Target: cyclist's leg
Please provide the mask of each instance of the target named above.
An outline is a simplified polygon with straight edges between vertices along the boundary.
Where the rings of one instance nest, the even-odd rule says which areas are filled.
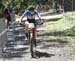
[[[9,15],[7,18],[7,27],[9,27],[10,26],[11,18]]]
[[[28,40],[28,36],[29,28],[28,30],[29,24],[28,22],[25,22],[25,29],[24,29],[26,37]]]
[[[9,26],[9,22],[7,18],[7,29]]]
[[[10,25],[10,22],[7,18],[7,29]]]
[[[36,31],[36,27],[34,29],[33,27],[33,32],[34,42],[36,48],[36,39],[37,35]]]

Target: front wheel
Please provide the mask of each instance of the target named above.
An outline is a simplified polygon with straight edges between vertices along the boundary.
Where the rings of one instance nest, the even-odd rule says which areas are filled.
[[[33,45],[34,44],[33,39],[34,41],[33,35],[34,34],[30,32],[29,35],[30,47],[31,56],[34,57]]]

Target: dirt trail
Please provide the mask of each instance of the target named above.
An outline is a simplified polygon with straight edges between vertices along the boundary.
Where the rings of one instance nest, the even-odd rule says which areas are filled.
[[[64,29],[67,29],[73,27],[74,23],[72,24],[71,25],[72,21],[68,21],[67,23],[67,21],[62,19],[61,17],[60,19],[58,19],[55,21],[48,21],[44,23],[45,24],[40,27],[41,30],[38,31],[37,42],[37,46],[35,50],[36,50],[35,53],[37,57],[35,58],[31,58],[30,51],[30,49],[25,50],[25,51],[22,56],[22,57],[17,58],[13,58],[13,60],[9,59],[5,59],[5,61],[75,61],[75,52],[74,54],[75,48],[75,41],[74,43],[75,37],[73,36],[74,37],[70,36],[64,36],[63,34],[59,35],[61,32],[59,31],[64,31]],[[74,42],[69,42],[72,40]]]
[[[64,31],[65,28],[65,30],[72,27],[73,27],[74,23],[72,24],[71,25],[72,21],[66,22],[66,20],[61,19],[58,21],[49,21],[44,24],[41,28],[43,28],[41,29],[43,30],[38,32],[37,44],[36,53],[34,53],[38,56],[39,56],[41,57],[37,59],[33,58],[29,60],[29,59],[26,60],[33,61],[74,61],[75,57],[75,52],[74,54],[75,48],[74,49],[75,43],[73,43],[74,41],[73,40],[75,40],[75,37],[73,36],[74,37],[70,36],[66,36],[62,35],[64,34],[60,35],[60,31]],[[24,55],[27,57],[29,57],[29,55]],[[56,31],[57,33],[58,34],[55,33]],[[72,40],[73,42],[70,41]]]

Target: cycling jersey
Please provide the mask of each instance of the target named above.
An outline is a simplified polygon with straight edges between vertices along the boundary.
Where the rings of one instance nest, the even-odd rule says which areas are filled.
[[[24,17],[25,15],[27,17],[27,21],[30,23],[36,23],[35,18],[36,16],[40,17],[38,11],[37,13],[36,9],[32,15],[31,12],[28,10],[24,12]]]
[[[32,13],[28,10],[24,12],[24,16],[26,16],[28,20],[29,19],[35,19],[36,16],[39,16],[39,13],[35,10],[33,14],[30,14]]]

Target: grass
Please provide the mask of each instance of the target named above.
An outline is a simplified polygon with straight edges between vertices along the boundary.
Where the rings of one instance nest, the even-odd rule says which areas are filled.
[[[68,20],[68,19],[64,17],[61,19],[59,19],[55,21],[53,20],[54,21],[50,20],[50,21],[45,23],[44,26],[46,27],[43,27],[47,30],[51,30],[54,31],[52,30],[57,31],[62,31],[73,27],[74,25],[73,21],[72,20]]]
[[[45,23],[43,24],[45,25],[43,25],[46,30],[48,30],[42,35],[46,35],[46,39],[48,39],[48,42],[61,42],[63,45],[63,41],[64,41],[72,43],[71,45],[67,47],[67,50],[66,48],[64,54],[70,55],[72,55],[70,56],[75,55],[75,18],[75,13],[65,13],[63,17],[64,18],[56,19],[58,18],[49,20]],[[73,44],[74,44],[74,46],[72,45]],[[65,43],[66,42],[64,42],[64,43]]]
[[[47,21],[43,24],[44,28],[46,31],[45,30],[44,34],[41,34],[43,35],[39,34],[40,35],[42,36],[43,40],[51,43],[51,42],[58,43],[59,43],[61,47],[61,45],[65,45],[67,46],[62,49],[64,49],[63,52],[64,50],[63,54],[68,56],[69,54],[70,57],[75,55],[75,19],[74,21],[75,17],[74,19],[75,15],[71,13],[65,13],[63,17],[59,19],[55,18],[57,19],[51,19]],[[56,45],[54,44],[54,46],[58,46]],[[53,46],[53,45],[52,44],[52,46]],[[47,45],[47,47],[48,47],[48,46]]]
[[[51,19],[47,21],[43,24],[45,30],[46,30],[48,31],[44,31],[46,32],[42,35],[46,35],[50,38],[49,36],[53,36],[55,37],[53,38],[58,37],[60,38],[62,35],[65,41],[65,39],[71,42],[74,42],[75,40],[74,36],[75,38],[75,19],[74,21],[75,17],[74,19],[75,15],[74,13],[65,13],[62,18],[56,19],[58,18],[54,19]]]

